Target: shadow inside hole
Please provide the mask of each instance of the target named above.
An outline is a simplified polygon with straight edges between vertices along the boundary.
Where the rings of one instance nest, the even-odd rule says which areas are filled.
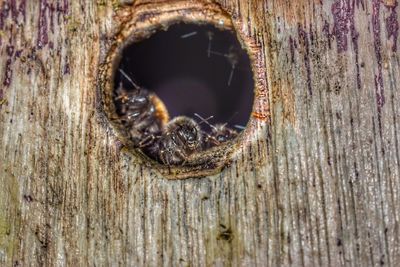
[[[231,127],[247,125],[252,109],[254,81],[248,54],[241,46],[234,32],[218,29],[211,25],[185,24],[181,23],[170,26],[167,31],[158,31],[147,39],[130,44],[124,48],[119,66],[127,74],[139,85],[157,94],[166,106],[171,118],[183,115],[199,120],[193,116],[195,112],[204,117],[215,116],[208,122],[212,124],[228,122]],[[121,75],[115,75],[114,85],[118,85],[121,81],[126,88],[131,88],[130,82]],[[203,123],[202,128],[206,127]]]

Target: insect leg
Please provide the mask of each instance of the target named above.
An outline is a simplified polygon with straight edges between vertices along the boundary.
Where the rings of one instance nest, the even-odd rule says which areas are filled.
[[[152,144],[153,142],[156,138],[154,134],[152,134],[147,136],[139,142],[138,147],[141,148],[146,147]]]
[[[186,162],[187,155],[180,149],[176,149],[175,153],[176,153],[178,157],[182,159],[181,165],[184,165]]]
[[[211,54],[211,46],[214,33],[210,31],[208,31],[207,34],[209,40],[208,45],[207,54],[209,58]]]
[[[160,159],[163,163],[164,164],[169,166],[170,165],[168,160],[167,159],[164,154],[168,151],[165,150],[160,150]]]
[[[193,32],[188,33],[180,36],[181,39],[183,39],[193,36],[197,34],[197,31],[193,31]]]
[[[230,74],[228,81],[228,85],[229,87],[232,81],[233,76],[236,65],[237,64],[233,63],[232,66]]]

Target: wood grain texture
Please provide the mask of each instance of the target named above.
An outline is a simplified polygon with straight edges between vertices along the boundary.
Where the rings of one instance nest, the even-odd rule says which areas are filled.
[[[274,0],[259,1],[227,0],[217,1],[232,17],[237,26],[262,49],[266,68],[268,95],[256,96],[270,105],[271,119],[269,124],[260,123],[251,140],[239,151],[233,164],[217,175],[204,178],[170,181],[141,165],[123,149],[100,112],[96,85],[97,71],[123,19],[124,9],[157,1],[50,1],[2,0],[0,4],[0,234],[0,266],[242,266],[400,266],[400,170],[399,139],[400,91],[398,85],[400,76],[398,28],[399,12],[398,1],[362,0],[302,0],[296,1]]]

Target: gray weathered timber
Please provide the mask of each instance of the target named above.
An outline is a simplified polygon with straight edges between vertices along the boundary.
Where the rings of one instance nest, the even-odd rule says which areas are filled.
[[[300,0],[296,1],[274,0],[257,1],[227,0],[217,1],[232,17],[236,25],[263,50],[269,95],[259,97],[269,104],[271,118],[268,124],[260,123],[251,140],[237,153],[234,162],[217,175],[198,179],[166,180],[155,171],[142,166],[121,146],[98,108],[97,71],[124,17],[124,9],[156,1],[52,1],[0,0],[0,266],[290,266],[400,266],[400,144],[400,107],[399,7],[396,0]]]

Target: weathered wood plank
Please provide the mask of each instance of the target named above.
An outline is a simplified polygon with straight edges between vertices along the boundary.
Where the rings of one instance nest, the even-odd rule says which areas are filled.
[[[400,110],[398,35],[399,8],[396,0],[285,1],[281,0],[253,1],[218,1],[244,33],[260,47],[266,67],[268,94],[263,101],[270,103],[271,121],[267,124],[260,122],[253,138],[239,151],[233,164],[217,175],[204,178],[171,181],[164,179],[155,171],[143,166],[121,147],[98,108],[97,71],[124,17],[124,10],[155,1],[123,1],[50,1],[0,0],[0,144],[0,265],[11,266],[115,265],[156,266],[160,265],[311,266],[396,266],[400,264],[400,232],[399,228],[400,192],[399,118]]]

